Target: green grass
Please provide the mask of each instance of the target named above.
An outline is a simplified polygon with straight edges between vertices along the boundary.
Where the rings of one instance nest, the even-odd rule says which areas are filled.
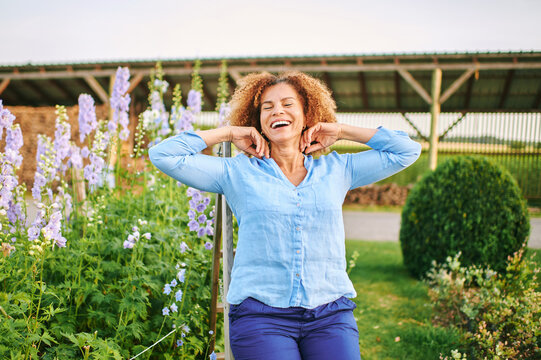
[[[358,295],[354,300],[358,306],[354,313],[359,328],[361,353],[363,360],[380,359],[438,359],[440,354],[449,355],[451,350],[459,347],[459,334],[455,330],[432,326],[430,321],[431,313],[426,285],[410,277],[403,264],[399,243],[386,242],[369,242],[347,240],[346,245],[348,260],[355,249],[360,254],[350,276]],[[539,267],[541,263],[541,250],[529,249],[529,255],[534,254],[534,259]],[[394,341],[399,337],[401,341]]]
[[[403,265],[399,243],[380,242],[346,241],[348,257],[357,249],[360,255],[355,268],[351,271],[350,276],[358,295],[354,300],[358,306],[354,312],[359,328],[362,360],[379,359],[438,359],[440,353],[448,354],[459,345],[459,334],[453,330],[432,326],[430,322],[431,311],[426,285],[410,277]],[[401,341],[394,341],[399,337]]]

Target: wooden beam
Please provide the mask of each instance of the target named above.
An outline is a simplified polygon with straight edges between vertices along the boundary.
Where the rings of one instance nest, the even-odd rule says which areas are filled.
[[[127,94],[133,93],[132,92],[139,84],[143,79],[144,78],[144,74],[140,73],[138,73],[131,79],[129,89],[128,87]]]
[[[398,72],[406,82],[408,82],[419,95],[430,105],[432,104],[432,98],[427,92],[414,78],[408,71],[400,69]]]
[[[228,72],[231,78],[238,84],[239,80],[243,77],[239,74],[241,73],[237,70],[233,70],[235,69],[228,68]]]
[[[56,104],[57,100],[52,97],[47,93],[49,92],[44,91],[42,87],[40,87],[33,82],[29,80],[23,80],[24,84],[30,88],[43,99],[48,103],[51,103]]]
[[[499,103],[498,108],[503,109],[505,104],[506,99],[507,99],[512,81],[514,74],[514,70],[512,69],[508,71],[505,81],[504,86],[501,97]]]
[[[441,69],[435,69],[433,72],[432,84],[431,91],[432,95],[431,102],[431,121],[430,138],[429,157],[429,166],[431,170],[435,170],[437,165],[438,132],[438,123],[440,111],[441,109],[440,100],[442,73]]]
[[[91,88],[101,101],[102,103],[107,104],[109,103],[109,98],[107,93],[98,82],[95,77],[89,75],[84,77],[84,79],[89,86]]]
[[[3,80],[0,84],[0,94],[4,93],[3,92],[8,86],[11,80],[12,79],[7,78]]]
[[[440,99],[440,104],[442,104],[453,94],[459,89],[466,80],[468,80],[475,71],[475,67],[466,71],[457,79],[452,83],[442,95]]]
[[[367,96],[366,81],[365,76],[363,72],[359,72],[358,78],[359,78],[360,87],[360,91],[363,104],[363,108],[368,109],[369,109],[368,94]]]
[[[401,70],[406,71],[429,71],[439,68],[443,71],[450,70],[468,70],[475,66],[479,70],[541,69],[541,62],[534,62],[512,63],[505,62],[483,63],[464,62],[460,63],[439,64],[433,63],[403,64],[404,63],[375,64],[328,64],[324,65],[318,64],[298,65],[294,64],[290,65],[269,65],[267,66],[260,64],[253,66],[230,66],[228,69],[230,76],[237,81],[241,78],[241,73],[265,71],[278,73],[287,70],[296,70],[306,72],[376,72],[397,71]],[[89,76],[96,77],[104,77],[116,74],[116,69],[93,69],[95,70],[49,71],[39,72],[0,73],[0,79],[36,79],[85,77]],[[191,75],[192,68],[180,67],[167,67],[166,72],[170,75]],[[212,74],[219,75],[220,70],[219,67],[205,67],[200,70],[200,74]],[[147,77],[150,73],[150,69],[135,69],[131,71],[132,77],[140,73]]]
[[[401,108],[400,86],[400,76],[398,72],[395,72],[394,75],[394,82],[395,94],[395,98],[396,108]]]

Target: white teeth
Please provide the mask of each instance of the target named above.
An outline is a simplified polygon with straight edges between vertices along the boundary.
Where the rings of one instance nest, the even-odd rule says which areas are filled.
[[[278,121],[274,123],[271,126],[272,130],[273,129],[280,125],[286,125],[286,126],[290,124],[290,122],[288,121]]]

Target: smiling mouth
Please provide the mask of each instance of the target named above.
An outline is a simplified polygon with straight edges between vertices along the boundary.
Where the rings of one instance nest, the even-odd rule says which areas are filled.
[[[281,121],[277,121],[271,124],[271,128],[274,129],[284,127],[290,125],[291,123],[290,121],[280,120]]]

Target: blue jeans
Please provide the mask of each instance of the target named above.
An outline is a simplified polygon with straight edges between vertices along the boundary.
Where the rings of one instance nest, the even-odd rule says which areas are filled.
[[[266,305],[252,298],[247,298],[239,305],[231,305],[229,313],[230,331],[230,344],[235,360],[272,360],[360,360],[359,338],[358,329],[353,314],[353,310],[357,306],[350,300],[342,296],[337,300],[312,309],[307,309],[299,307],[277,308]]]

